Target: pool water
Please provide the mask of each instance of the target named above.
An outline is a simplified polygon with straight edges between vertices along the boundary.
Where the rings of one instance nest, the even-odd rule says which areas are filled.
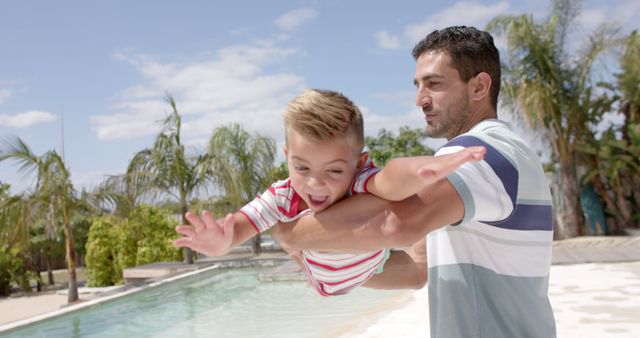
[[[394,307],[406,292],[359,289],[345,296],[324,298],[320,296],[305,282],[258,282],[257,274],[265,269],[250,268],[229,270],[213,269],[168,283],[34,324],[1,336],[6,337],[231,337],[337,337],[361,325],[363,321],[384,313],[390,307]]]

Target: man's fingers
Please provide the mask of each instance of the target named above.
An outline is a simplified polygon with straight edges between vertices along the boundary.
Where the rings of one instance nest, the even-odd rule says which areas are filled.
[[[197,216],[197,215],[190,212],[185,212],[185,217],[189,222],[195,228],[196,232],[199,232],[205,228],[205,224],[200,217]]]

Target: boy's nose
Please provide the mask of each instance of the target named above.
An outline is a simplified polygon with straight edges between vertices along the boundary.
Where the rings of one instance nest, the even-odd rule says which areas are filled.
[[[320,178],[316,177],[310,177],[308,183],[309,186],[314,187],[319,187],[324,185],[324,181]]]

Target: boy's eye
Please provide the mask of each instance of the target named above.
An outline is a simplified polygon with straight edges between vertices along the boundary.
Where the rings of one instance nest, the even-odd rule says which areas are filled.
[[[330,169],[329,172],[333,174],[339,174],[343,173],[343,170],[339,169]]]
[[[294,169],[297,171],[304,171],[308,170],[308,168],[304,166],[294,166]]]

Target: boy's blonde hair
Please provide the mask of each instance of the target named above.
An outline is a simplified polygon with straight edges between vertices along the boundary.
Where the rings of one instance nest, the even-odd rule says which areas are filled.
[[[360,152],[364,145],[363,117],[360,111],[354,103],[341,93],[329,90],[313,89],[306,89],[291,101],[284,112],[286,142],[288,142],[288,132],[292,130],[305,137],[309,137],[316,140],[323,140],[335,137],[352,136]]]

